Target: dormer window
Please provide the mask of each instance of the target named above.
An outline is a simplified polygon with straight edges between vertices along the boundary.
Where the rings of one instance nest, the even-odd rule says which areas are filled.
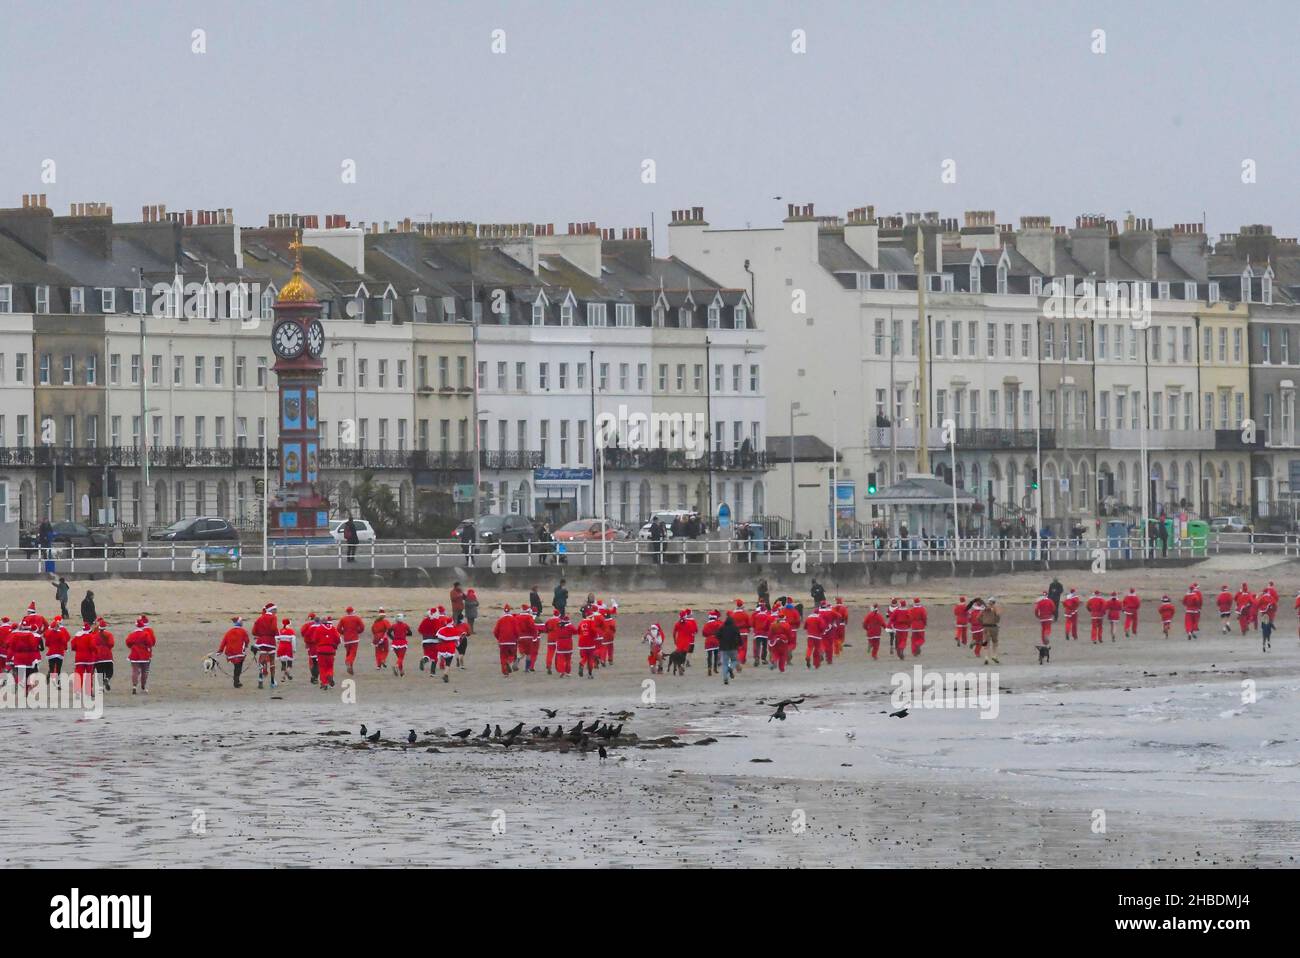
[[[1193,282],[1184,283],[1184,300],[1195,300],[1197,297],[1197,284]]]
[[[180,317],[180,288],[179,281],[168,286],[164,295],[164,317],[174,319]]]
[[[394,307],[393,300],[386,296],[382,300],[382,315],[385,323],[392,323],[394,315]]]
[[[715,303],[708,306],[708,316],[707,320],[708,328],[713,329],[717,329],[721,328],[721,308]]]
[[[260,311],[260,319],[268,321],[272,318],[274,303],[274,295],[273,291],[268,289],[261,294]]]
[[[678,328],[689,328],[691,324],[691,310],[684,306],[679,308],[678,313]]]
[[[1040,276],[1031,276],[1029,280],[1029,291],[1031,295],[1040,296],[1043,294],[1043,278]]]
[[[13,300],[12,289],[12,285],[8,284],[0,285],[0,313],[11,313]]]
[[[38,285],[35,289],[35,295],[36,313],[41,314],[48,314],[50,310],[49,307],[49,287],[46,285]]]
[[[955,283],[953,275],[945,272],[941,277],[941,291],[947,293],[951,293],[955,291]]]
[[[884,273],[884,290],[898,290],[898,277],[896,273]]]
[[[561,316],[560,318],[561,326],[572,326],[574,322],[574,311],[572,302],[564,302],[561,307]]]
[[[1247,303],[1251,301],[1251,272],[1248,270],[1241,275],[1241,291],[1240,302]]]
[[[1163,300],[1170,300],[1171,296],[1169,282],[1159,282],[1158,284],[1157,293],[1158,299]]]
[[[145,312],[146,300],[146,294],[144,289],[132,289],[132,312],[137,315],[141,315]]]
[[[105,314],[112,314],[116,312],[115,305],[115,289],[107,288],[105,289],[100,289],[100,299],[101,311]]]
[[[982,291],[981,286],[981,275],[978,263],[972,263],[969,268],[969,292],[974,293],[979,293]]]
[[[77,314],[84,313],[85,309],[84,295],[85,291],[83,287],[71,287],[69,291],[70,293],[70,302],[69,309],[70,313]]]
[[[606,304],[602,303],[587,303],[587,325],[593,327],[604,327],[607,325],[606,308]]]
[[[353,298],[354,310],[354,318],[363,322],[366,320],[366,306],[365,297],[358,295]]]
[[[531,322],[533,326],[540,326],[544,325],[545,314],[543,304],[539,301],[534,303],[532,307]]]
[[[244,310],[244,298],[246,291],[246,286],[242,283],[240,283],[233,294],[228,294],[227,299],[227,312],[228,318],[235,319],[242,319]]]
[[[615,305],[615,312],[616,326],[621,327],[631,327],[635,325],[635,308],[634,304],[626,303],[620,303]]]
[[[998,294],[1006,294],[1008,291],[1008,271],[1006,265],[999,265],[997,271],[997,290]]]
[[[1261,298],[1263,303],[1271,306],[1273,297],[1272,294],[1272,278],[1266,274],[1261,278]]]
[[[1220,285],[1218,281],[1212,281],[1208,283],[1207,301],[1211,304],[1220,302]]]
[[[738,304],[733,310],[734,329],[747,329],[747,308],[742,304]]]
[[[654,327],[661,328],[665,326],[666,320],[666,314],[665,309],[661,306],[655,306],[652,311],[652,323]]]

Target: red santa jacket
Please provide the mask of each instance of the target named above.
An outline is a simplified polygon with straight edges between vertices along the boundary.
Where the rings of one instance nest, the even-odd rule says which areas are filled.
[[[335,655],[342,641],[342,637],[336,625],[329,623],[324,623],[317,628],[314,635],[315,641],[314,649],[318,657],[329,657]]]
[[[1107,610],[1107,602],[1105,598],[1098,594],[1091,596],[1087,601],[1086,607],[1089,614],[1092,619],[1103,619]]]
[[[866,615],[863,620],[863,627],[868,638],[878,640],[882,634],[885,624],[884,616],[880,613],[878,609],[872,609]]]
[[[74,662],[78,665],[93,665],[97,659],[97,643],[94,633],[88,630],[82,630],[72,638],[71,645],[74,655]]]
[[[61,622],[48,628],[45,635],[47,654],[53,656],[61,656],[65,655],[71,640],[71,635]]]
[[[252,637],[259,644],[263,644],[272,647],[276,646],[279,623],[275,613],[269,612],[263,612],[255,621],[252,630]]]
[[[718,634],[721,628],[722,624],[721,620],[717,618],[710,618],[703,626],[701,630],[701,634],[704,640],[704,645],[706,650],[714,650],[718,648]]]
[[[233,626],[223,635],[217,651],[223,654],[231,661],[242,661],[249,645],[249,633],[241,626]]]
[[[336,623],[335,628],[338,632],[342,643],[347,644],[359,643],[359,637],[365,632],[365,625],[363,620],[355,614],[345,614]],[[383,628],[385,631],[387,627],[386,620],[381,617],[375,624],[384,623]]]
[[[1034,614],[1038,621],[1042,622],[1053,620],[1055,612],[1055,605],[1049,597],[1043,596],[1034,604]]]
[[[1172,621],[1176,609],[1172,601],[1161,603],[1158,608],[1158,613],[1162,622],[1166,623]]]
[[[687,652],[693,643],[698,631],[698,624],[692,617],[680,617],[673,627],[673,636],[676,650],[680,652]]]
[[[1181,602],[1186,612],[1200,612],[1203,604],[1203,598],[1202,594],[1198,589],[1187,593],[1183,596]]]
[[[1125,613],[1131,614],[1135,614],[1139,611],[1141,603],[1140,597],[1134,593],[1129,593],[1122,599],[1122,606]]]
[[[493,635],[500,647],[511,647],[517,645],[518,635],[518,624],[514,613],[506,612],[496,622],[493,629]]]
[[[134,630],[127,635],[125,642],[128,652],[128,661],[135,663],[151,662],[153,649],[156,641],[151,630],[141,627]]]
[[[1082,601],[1080,597],[1076,594],[1069,594],[1062,600],[1062,604],[1066,618],[1071,619],[1077,618]]]
[[[928,613],[923,605],[913,605],[910,610],[910,625],[913,632],[923,633],[926,629],[928,618]]]

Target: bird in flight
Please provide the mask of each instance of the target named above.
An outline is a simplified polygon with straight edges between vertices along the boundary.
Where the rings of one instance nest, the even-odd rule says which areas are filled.
[[[545,713],[548,719],[551,719],[556,717],[558,713],[558,709],[549,709],[544,707],[540,710]]]

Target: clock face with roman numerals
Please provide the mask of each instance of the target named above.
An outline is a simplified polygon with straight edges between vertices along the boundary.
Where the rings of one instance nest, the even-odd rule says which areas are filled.
[[[315,319],[309,326],[307,334],[307,347],[310,354],[313,358],[319,358],[322,354],[324,350],[325,333],[322,323]]]
[[[297,358],[303,352],[304,344],[304,334],[300,325],[295,322],[288,321],[278,324],[273,331],[273,348],[277,355],[287,359]]]

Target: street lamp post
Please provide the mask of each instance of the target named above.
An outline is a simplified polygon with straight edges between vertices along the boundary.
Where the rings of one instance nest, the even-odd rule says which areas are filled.
[[[797,487],[795,471],[795,419],[809,414],[800,411],[800,404],[797,400],[790,403],[790,414],[789,457],[791,492],[791,539],[797,535],[797,510],[796,501]]]

